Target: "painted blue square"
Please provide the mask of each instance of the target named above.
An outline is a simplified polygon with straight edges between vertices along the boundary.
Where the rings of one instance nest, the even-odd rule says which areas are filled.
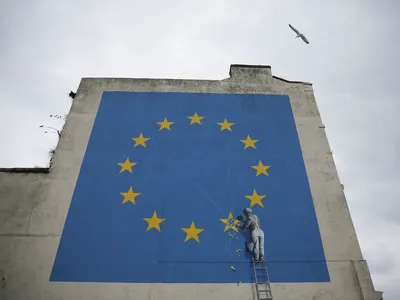
[[[102,282],[193,283],[220,283],[253,282],[250,254],[245,253],[244,245],[249,233],[225,228],[223,221],[231,213],[234,218],[252,203],[246,196],[252,195],[254,190],[260,195],[265,195],[260,204],[252,206],[254,213],[260,217],[265,236],[265,253],[271,282],[326,282],[330,280],[313,203],[289,98],[283,95],[264,95],[128,92],[104,92],[88,144],[64,228],[50,279],[52,281]],[[181,228],[188,228],[193,223],[202,230],[198,235],[199,242],[192,238],[184,242],[187,235]],[[149,224],[144,218],[151,218],[155,212],[161,218],[160,229],[152,228],[146,231]],[[131,186],[133,192],[140,193],[132,202],[121,203]],[[257,176],[254,168],[260,161],[269,167],[265,173]],[[130,173],[119,166],[128,159],[134,163]],[[132,140],[141,134],[147,139],[145,148]],[[255,148],[244,146],[247,136],[256,141]],[[189,124],[194,113],[204,118],[198,123]],[[224,119],[233,124],[231,130],[221,130]],[[165,119],[173,124],[160,130],[159,123]],[[229,267],[234,265],[236,273]]]

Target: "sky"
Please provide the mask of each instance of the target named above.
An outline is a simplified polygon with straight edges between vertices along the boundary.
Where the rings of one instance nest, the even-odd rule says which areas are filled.
[[[68,1],[24,1],[0,0],[0,134],[0,167],[22,167],[47,166],[50,151],[57,144],[57,135],[46,132],[40,125],[62,128],[63,121],[49,118],[50,114],[67,115],[72,102],[67,93],[77,90],[81,77],[181,78],[222,80],[229,77],[230,64],[271,65],[273,75],[290,80],[312,82],[315,95],[341,181],[344,185],[345,193],[364,257],[368,262],[375,288],[384,292],[385,299],[400,299],[400,202],[398,198],[400,191],[400,159],[397,155],[400,151],[400,135],[397,128],[396,112],[400,111],[400,102],[396,91],[400,81],[397,71],[400,67],[400,43],[398,38],[400,2],[396,0],[354,0],[342,1],[298,0],[272,1],[268,0],[136,1],[96,1],[92,0]],[[289,22],[306,35],[311,44],[305,45],[288,27]]]

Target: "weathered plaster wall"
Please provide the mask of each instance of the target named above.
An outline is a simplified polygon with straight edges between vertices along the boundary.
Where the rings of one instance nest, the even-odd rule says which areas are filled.
[[[270,68],[232,65],[229,78],[220,81],[192,80],[93,78],[83,78],[79,87],[55,154],[53,167],[49,175],[0,173],[0,217],[0,275],[6,278],[0,292],[0,299],[164,299],[254,299],[253,285],[217,284],[210,285],[180,284],[169,285],[153,284],[56,283],[48,281],[82,161],[103,91],[197,92],[206,93],[252,93],[287,94],[290,98],[306,166],[332,283],[272,284],[273,299],[307,299],[376,300],[380,297],[375,293],[366,263],[363,259],[324,129],[310,84],[286,82],[272,76]]]
[[[0,235],[25,235],[29,230],[29,228],[32,212],[39,202],[46,197],[46,182],[47,173],[23,173],[9,172],[10,170],[3,170],[3,173],[0,168]]]

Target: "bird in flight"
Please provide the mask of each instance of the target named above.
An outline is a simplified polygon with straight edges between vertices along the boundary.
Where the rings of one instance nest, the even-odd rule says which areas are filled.
[[[309,44],[309,42],[306,37],[295,28],[291,25],[289,23],[289,27],[298,35],[294,38],[296,38],[300,37],[305,43]]]

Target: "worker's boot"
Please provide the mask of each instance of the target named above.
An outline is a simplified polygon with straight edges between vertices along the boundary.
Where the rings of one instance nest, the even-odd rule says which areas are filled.
[[[254,256],[254,261],[259,262],[261,261],[261,258],[254,255],[253,258]]]
[[[262,255],[261,254],[259,260],[262,261],[264,261],[264,256]]]

